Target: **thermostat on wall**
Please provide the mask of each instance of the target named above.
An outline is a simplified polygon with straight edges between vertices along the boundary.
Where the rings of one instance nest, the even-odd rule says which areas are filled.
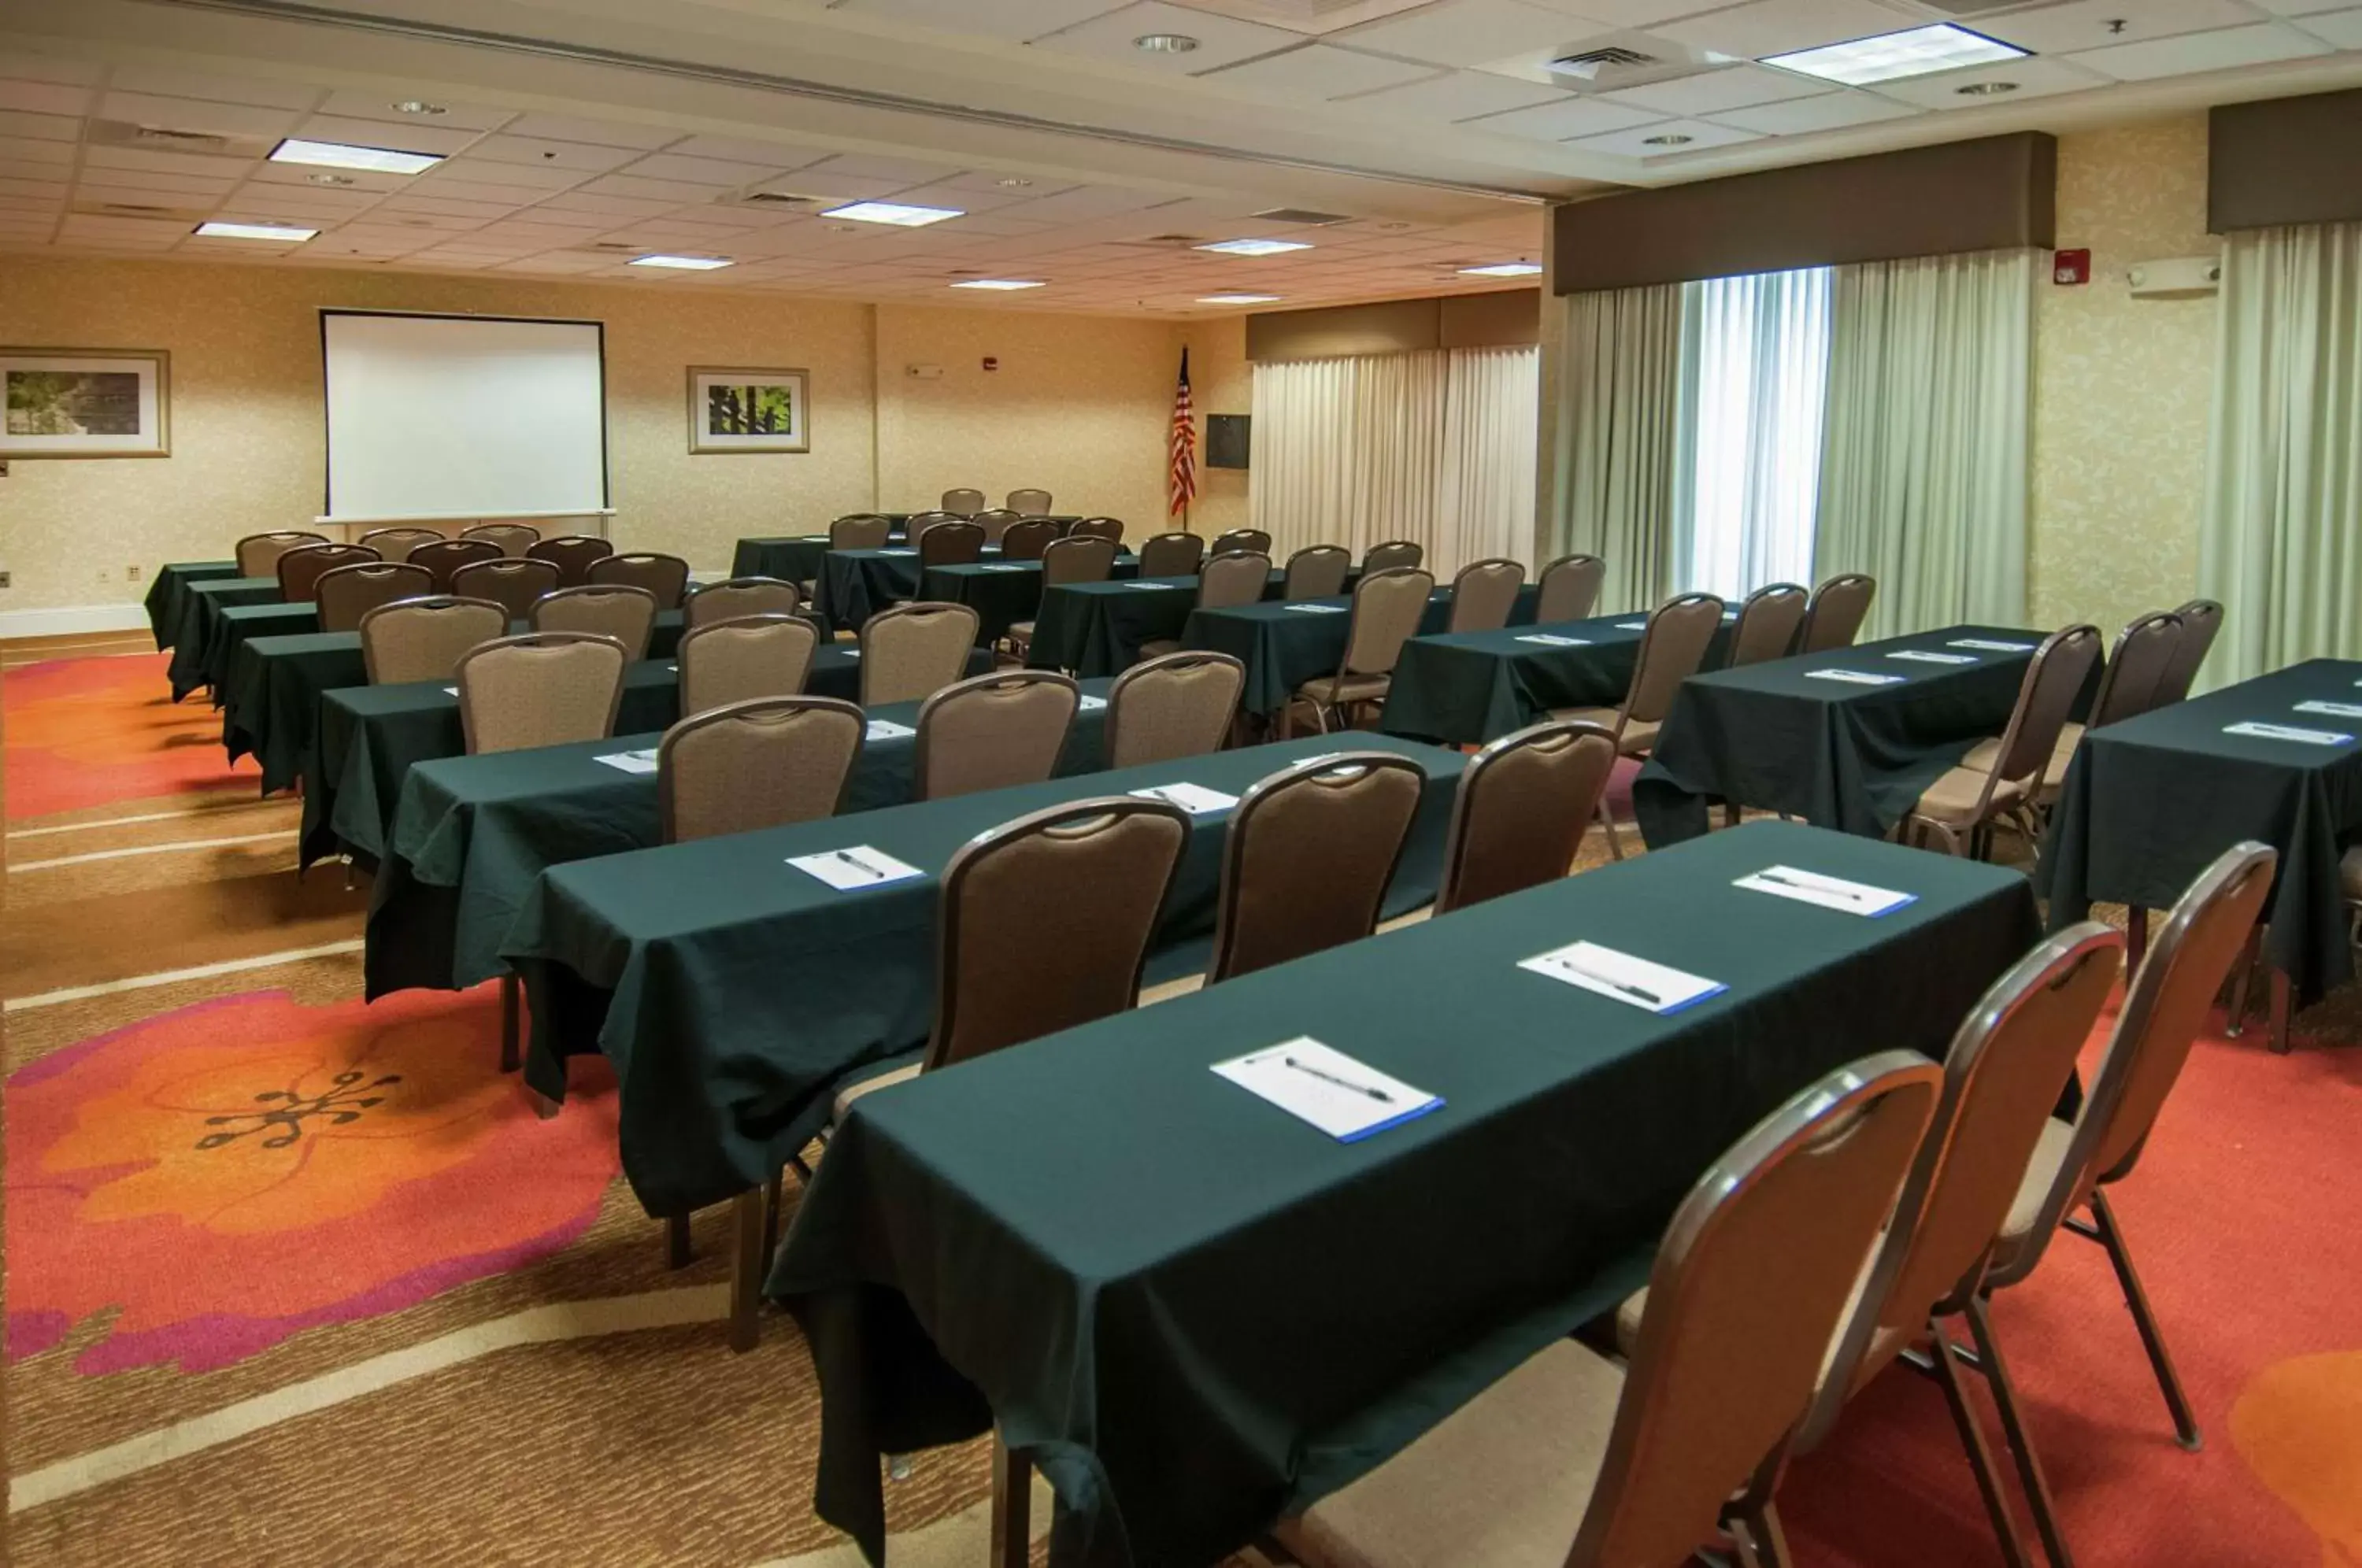
[[[911,363],[906,366],[906,373],[911,379],[924,380],[937,380],[943,378],[944,370],[942,365]]]

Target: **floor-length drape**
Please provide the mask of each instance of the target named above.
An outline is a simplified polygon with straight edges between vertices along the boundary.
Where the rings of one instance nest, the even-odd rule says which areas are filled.
[[[1654,607],[1673,587],[1672,496],[1678,451],[1677,412],[1681,370],[1683,285],[1670,285],[1576,293],[1566,298],[1558,424],[1551,436],[1562,511],[1545,522],[1543,553],[1587,552],[1603,558],[1606,570],[1600,603],[1612,611]]]
[[[2201,538],[2201,591],[2225,603],[2225,624],[2201,679],[2208,686],[2228,684],[2314,657],[2362,657],[2362,223],[2242,231],[2230,236],[2224,255],[2216,386]]]
[[[1834,283],[1830,361],[1815,558],[1817,575],[1867,571],[1880,582],[1866,637],[1965,622],[2015,625],[2025,617],[2032,327],[2036,252],[2013,250],[1862,264],[1838,269]]]
[[[1446,396],[1437,516],[1439,528],[1457,535],[1430,544],[1429,558],[1458,567],[1478,559],[1504,557],[1537,566],[1530,558],[1534,518],[1539,387],[1538,351],[1531,348],[1451,349],[1446,355]]]

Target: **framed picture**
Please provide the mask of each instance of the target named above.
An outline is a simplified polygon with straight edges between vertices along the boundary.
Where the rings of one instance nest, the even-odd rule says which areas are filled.
[[[690,366],[688,372],[690,453],[805,452],[810,450],[808,372],[802,370],[765,370]]]
[[[166,352],[97,349],[0,348],[0,458],[169,457],[169,356]]]

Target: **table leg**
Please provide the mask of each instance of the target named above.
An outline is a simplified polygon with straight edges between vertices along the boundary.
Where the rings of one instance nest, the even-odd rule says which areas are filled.
[[[2138,970],[2146,953],[2148,935],[2148,911],[2145,907],[2132,906],[2127,910],[2127,979]]]
[[[993,1443],[990,1533],[988,1552],[988,1568],[1022,1568],[1029,1562],[1031,1540],[1030,1514],[1032,1467],[1029,1461],[1010,1452],[996,1431]]]
[[[2291,1007],[2291,983],[2289,974],[2275,966],[2271,970],[2270,1027],[2269,1049],[2273,1054],[2287,1055],[2290,1049],[2289,1028]]]
[[[758,1305],[762,1281],[767,1204],[765,1189],[758,1187],[741,1192],[733,1199],[729,1332],[730,1348],[743,1353],[755,1348],[759,1340]]]
[[[519,1071],[521,1064],[520,996],[521,987],[518,977],[513,973],[502,975],[499,982],[502,1020],[502,1049],[501,1068],[502,1072]]]

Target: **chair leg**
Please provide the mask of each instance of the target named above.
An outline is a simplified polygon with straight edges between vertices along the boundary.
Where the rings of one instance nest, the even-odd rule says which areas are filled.
[[[759,1338],[758,1306],[763,1270],[762,1257],[765,1226],[765,1194],[763,1188],[751,1188],[736,1195],[732,1201],[732,1243],[730,1292],[729,1341],[731,1350],[742,1353],[755,1349]]]
[[[2137,972],[2147,951],[2148,933],[2148,911],[2144,907],[2135,905],[2127,909],[2127,953],[2125,962],[2125,971],[2128,977]]]
[[[2055,1503],[2018,1406],[2016,1395],[1991,1323],[1988,1302],[1980,1295],[1969,1299],[1964,1311],[1977,1346],[1981,1369],[1992,1390],[2009,1447],[2051,1568],[2072,1568],[2072,1558],[2058,1518]]]
[[[1935,1340],[1930,1361],[1962,1442],[2006,1568],[2031,1568],[2026,1548],[2003,1493],[1986,1437],[1960,1378],[1959,1366],[1945,1326],[1940,1320],[1929,1324]]]
[[[1617,824],[1606,802],[1603,797],[1596,808],[1597,819],[1606,830],[1613,859],[1620,862],[1624,857]]]
[[[513,973],[502,975],[500,981],[500,997],[502,1015],[501,1069],[503,1073],[519,1071],[521,1065],[520,1036],[520,983],[516,976]]]
[[[1030,1559],[1031,1542],[1030,1504],[1032,1467],[1029,1461],[1010,1453],[996,1431],[992,1449],[990,1528],[988,1548],[988,1568],[1023,1568]]]
[[[1724,823],[1727,828],[1734,828],[1741,824],[1741,807],[1734,801],[1726,801],[1724,804]]]
[[[1725,1520],[1742,1568],[1788,1568],[1793,1560],[1789,1553],[1774,1504],[1767,1499],[1758,1507],[1751,1507],[1743,1514]]]
[[[2202,1449],[2202,1432],[2180,1383],[2116,1220],[2103,1190],[2095,1188],[2089,1198],[2093,1222],[2092,1233],[2106,1252],[2174,1422],[2179,1444],[2193,1453]]]
[[[764,1271],[767,1276],[776,1253],[783,1205],[782,1175],[774,1175],[765,1189],[763,1253]]]
[[[2246,1016],[2249,1003],[2251,977],[2260,949],[2262,926],[2251,928],[2246,943],[2234,969],[2234,982],[2229,1004],[2225,1032],[2229,1038],[2239,1038],[2244,1032]]]
[[[690,1216],[684,1214],[668,1217],[666,1221],[668,1268],[677,1269],[686,1266],[693,1258],[690,1232]]]

